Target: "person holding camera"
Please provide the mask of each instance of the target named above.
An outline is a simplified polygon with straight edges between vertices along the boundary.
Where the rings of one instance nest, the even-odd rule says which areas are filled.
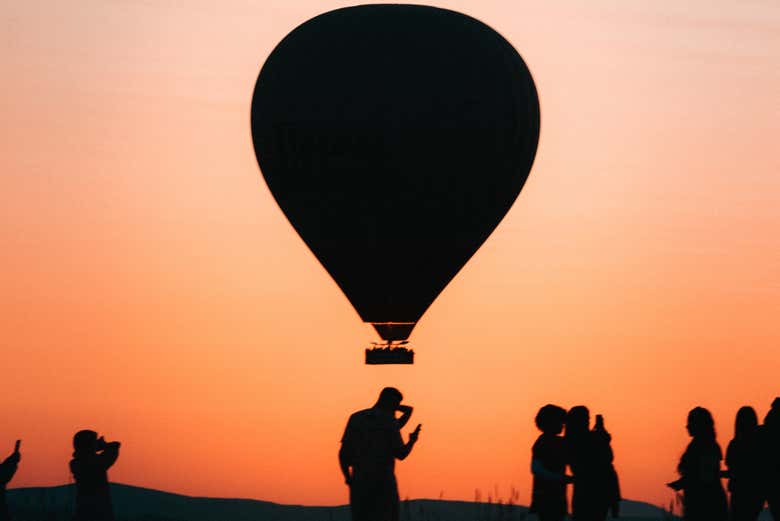
[[[342,473],[350,491],[350,506],[353,521],[399,521],[399,495],[394,471],[395,459],[403,460],[408,456],[418,439],[421,424],[412,432],[407,443],[403,442],[400,430],[408,421],[412,413],[412,406],[402,405],[402,394],[395,388],[387,387],[382,390],[378,400],[373,407],[352,414],[345,429],[339,454],[339,459]],[[401,416],[397,418],[395,412],[400,412]]]
[[[6,521],[10,519],[5,496],[6,487],[13,477],[17,469],[21,457],[20,452],[20,448],[21,440],[16,440],[15,447],[13,453],[4,460],[0,465],[0,521]]]
[[[96,431],[86,430],[81,430],[74,435],[73,442],[74,449],[73,458],[70,462],[70,468],[76,484],[76,496],[75,521],[114,521],[107,470],[116,462],[119,455],[120,442],[106,442],[103,436],[98,437]]]

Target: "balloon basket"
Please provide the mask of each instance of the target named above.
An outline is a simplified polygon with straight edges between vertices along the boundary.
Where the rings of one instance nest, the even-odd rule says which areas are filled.
[[[384,345],[376,345],[365,350],[365,365],[372,365],[405,364],[414,364],[414,351],[404,347],[397,347],[390,344]]]

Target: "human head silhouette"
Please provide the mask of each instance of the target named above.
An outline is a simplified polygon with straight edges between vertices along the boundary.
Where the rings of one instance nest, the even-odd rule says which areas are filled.
[[[567,414],[565,422],[566,426],[566,435],[575,435],[584,433],[589,430],[589,410],[584,406],[579,405],[571,408]]]
[[[735,429],[734,427],[735,437],[739,437],[748,436],[756,430],[758,426],[758,417],[753,407],[747,406],[743,406],[738,411],[735,420]]]
[[[375,407],[385,410],[395,411],[402,401],[403,397],[400,391],[392,387],[385,387],[381,391]]]
[[[96,432],[91,430],[80,430],[73,436],[74,457],[75,456],[97,452],[97,442],[98,438]]]
[[[552,404],[548,404],[540,408],[535,418],[535,424],[543,433],[556,435],[561,433],[566,419],[566,410],[558,406]]]
[[[686,427],[691,437],[695,438],[708,439],[714,440],[716,437],[714,425],[714,421],[710,412],[706,409],[702,407],[696,407],[689,412],[689,413]]]
[[[780,429],[780,397],[776,397],[773,402],[770,410],[767,414],[764,420],[764,425],[768,428],[773,430],[776,429]]]

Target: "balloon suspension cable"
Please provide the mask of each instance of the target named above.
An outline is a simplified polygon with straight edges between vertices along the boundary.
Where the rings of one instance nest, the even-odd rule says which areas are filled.
[[[370,365],[397,364],[414,364],[414,351],[407,347],[409,343],[408,340],[395,341],[389,339],[388,341],[372,342],[370,348],[365,349],[365,364]]]

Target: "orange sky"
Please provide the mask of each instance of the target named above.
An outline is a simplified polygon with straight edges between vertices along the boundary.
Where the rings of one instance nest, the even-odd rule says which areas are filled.
[[[503,34],[521,52],[537,82],[542,108],[542,134],[536,163],[521,196],[493,235],[432,306],[412,335],[418,358],[413,367],[366,367],[361,352],[373,335],[294,232],[274,202],[256,166],[249,130],[249,104],[257,72],[270,50],[290,29],[316,14],[347,3],[320,1],[153,2],[88,0],[77,4],[30,1],[0,5],[0,67],[4,72],[0,111],[0,326],[3,361],[0,444],[9,453],[17,436],[24,439],[23,460],[13,486],[50,485],[67,482],[71,435],[87,426],[123,442],[122,456],[110,475],[112,480],[189,494],[250,497],[289,503],[338,504],[348,501],[335,456],[348,414],[371,404],[382,385],[399,386],[424,425],[419,445],[398,470],[402,496],[473,499],[475,490],[519,488],[528,503],[534,413],[543,403],[586,404],[607,417],[625,496],[659,503],[671,497],[664,488],[686,443],[685,414],[694,405],[708,406],[715,414],[722,444],[728,443],[737,407],[753,403],[762,417],[774,396],[780,359],[780,160],[776,150],[780,126],[780,5],[772,1],[617,2],[613,0],[530,2],[505,1],[437,2],[477,17]]]

